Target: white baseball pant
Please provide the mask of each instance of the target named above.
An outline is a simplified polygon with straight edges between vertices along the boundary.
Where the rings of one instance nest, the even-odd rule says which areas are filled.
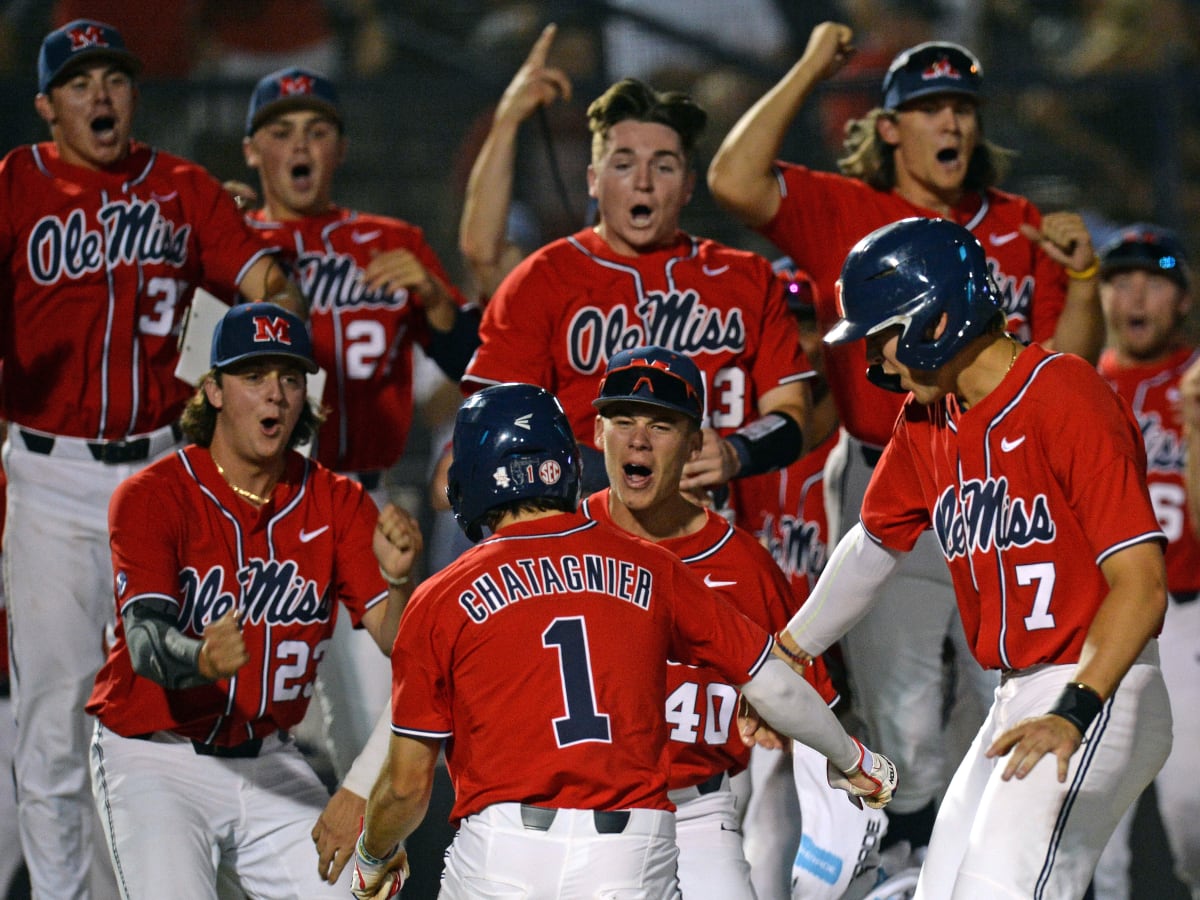
[[[700,786],[672,790],[669,795],[676,808],[676,842],[679,848],[678,869],[679,888],[685,900],[756,900],[751,880],[751,869],[744,852],[741,816],[727,776],[721,775]]]
[[[276,733],[265,739],[257,758],[223,758],[197,754],[189,740],[164,731],[146,739],[124,738],[96,723],[91,749],[94,802],[103,822],[114,871],[124,900],[163,897],[164,891],[177,900],[217,900],[218,867],[226,867],[248,896],[260,900],[344,900],[349,894],[350,866],[334,886],[319,879],[317,854],[311,838],[312,827],[330,796],[296,746]]]
[[[92,807],[87,763],[91,724],[83,709],[106,653],[105,631],[116,621],[107,521],[108,503],[115,488],[124,478],[172,450],[176,442],[169,429],[154,434],[150,459],[136,463],[106,464],[92,459],[85,441],[57,438],[50,455],[28,450],[17,426],[11,426],[2,453],[9,482],[3,559],[10,630],[12,693],[18,728],[14,754],[21,838],[35,896],[63,900],[117,896]]]
[[[1151,642],[1108,702],[1072,758],[1066,783],[1058,783],[1055,758],[1044,756],[1024,779],[1001,780],[1006,759],[988,760],[984,752],[997,736],[1023,719],[1045,714],[1077,670],[1074,665],[1040,667],[1002,679],[993,707],[950,784],[940,808],[914,900],[1079,900],[1087,889],[1099,856],[1121,817],[1163,765],[1171,746],[1171,715],[1167,692],[1157,662],[1157,646]]]
[[[669,812],[645,809],[596,813],[590,810],[566,809],[551,810],[515,803],[496,803],[463,820],[447,854],[440,900],[656,900],[680,900],[676,869],[678,851],[675,839],[675,815]]]

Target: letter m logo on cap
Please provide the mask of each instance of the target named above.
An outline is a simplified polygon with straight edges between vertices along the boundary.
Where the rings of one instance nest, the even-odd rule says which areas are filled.
[[[312,94],[314,87],[314,78],[308,75],[296,74],[281,77],[279,83],[279,92],[281,97],[296,95],[307,95]]]
[[[264,342],[275,342],[290,346],[292,343],[289,332],[289,323],[281,317],[254,316],[255,332],[253,340],[257,343]]]
[[[94,24],[90,24],[83,27],[72,29],[69,35],[73,52],[89,47],[106,47],[110,45],[105,38],[103,29]]]

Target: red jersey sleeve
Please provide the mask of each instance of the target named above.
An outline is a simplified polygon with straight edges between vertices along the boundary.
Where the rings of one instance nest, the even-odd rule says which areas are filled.
[[[556,334],[555,313],[564,298],[540,250],[526,258],[504,279],[485,308],[480,327],[481,342],[462,379],[464,392],[468,394],[488,385],[507,382],[533,383],[554,392],[558,389],[554,376],[552,341]]]

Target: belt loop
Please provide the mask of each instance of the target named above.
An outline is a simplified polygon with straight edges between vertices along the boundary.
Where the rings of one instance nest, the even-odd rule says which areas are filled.
[[[624,832],[631,818],[631,813],[628,809],[621,811],[594,811],[593,816],[595,828],[598,834],[619,834]]]
[[[556,817],[558,809],[539,807],[531,805],[520,804],[520,813],[522,824],[526,829],[545,832],[549,830]]]

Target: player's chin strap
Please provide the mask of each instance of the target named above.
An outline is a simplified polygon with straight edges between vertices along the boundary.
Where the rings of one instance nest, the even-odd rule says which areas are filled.
[[[782,412],[772,411],[731,434],[726,440],[734,450],[739,462],[738,478],[762,474],[785,467],[799,458],[803,448],[803,435],[800,425],[790,416]]]

